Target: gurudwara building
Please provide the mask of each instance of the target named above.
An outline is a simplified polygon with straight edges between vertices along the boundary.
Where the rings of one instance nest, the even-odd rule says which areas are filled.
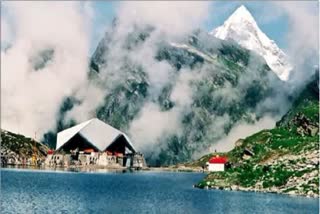
[[[94,118],[62,131],[58,133],[57,137],[56,150],[54,151],[49,151],[45,163],[46,166],[58,166],[65,167],[74,165],[75,166],[83,166],[94,165],[104,167],[126,167],[141,168],[146,167],[146,163],[142,154],[137,152],[129,138],[126,134],[103,122],[96,118]]]

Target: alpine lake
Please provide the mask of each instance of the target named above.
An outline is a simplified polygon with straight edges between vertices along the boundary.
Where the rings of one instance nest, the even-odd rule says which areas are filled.
[[[290,213],[306,214],[319,213],[318,198],[309,198],[266,193],[214,190],[205,190],[192,187],[206,175],[202,173],[180,172],[146,171],[123,172],[109,171],[75,172],[69,171],[41,170],[1,168],[1,213],[108,213],[184,213],[243,213],[247,214],[256,213]]]

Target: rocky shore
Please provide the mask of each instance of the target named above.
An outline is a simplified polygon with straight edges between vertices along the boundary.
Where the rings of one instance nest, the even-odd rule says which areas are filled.
[[[310,82],[300,95],[294,102],[291,108],[276,125],[273,129],[261,131],[244,139],[238,140],[235,144],[235,148],[228,152],[220,155],[228,157],[230,167],[224,171],[208,173],[207,177],[194,186],[194,187],[209,189],[218,189],[247,191],[266,192],[305,196],[310,197],[319,197],[319,86],[319,80],[317,74],[314,80]],[[209,154],[190,164],[190,166],[200,166],[206,163],[213,154]]]
[[[251,192],[270,193],[281,194],[285,194],[293,196],[302,196],[315,198],[319,197],[319,194],[309,193],[306,194],[304,193],[288,192],[283,192],[282,189],[274,188],[262,189],[258,189],[251,187],[242,187],[237,185],[233,185],[229,187],[213,186],[208,182],[208,186],[205,186],[204,189],[224,190],[227,191],[238,191]],[[197,188],[198,188],[197,184],[193,186]]]
[[[319,197],[319,151],[304,151],[297,155],[285,155],[280,158],[267,161],[262,166],[270,170],[269,175],[267,171],[265,176],[262,176],[256,180],[254,185],[245,187],[240,185],[233,184],[229,179],[215,179],[219,173],[209,173],[206,179],[195,185],[196,188],[228,190],[239,191],[249,191],[256,192],[273,193],[313,197]],[[290,172],[291,176],[287,179],[283,185],[277,186],[274,185],[270,186],[265,185],[269,182],[268,176],[273,177],[272,181],[275,181],[276,176],[275,174],[270,176],[271,173],[276,173],[279,167],[283,168],[284,171]],[[225,172],[220,173],[226,173],[226,177],[230,177],[235,176],[226,172]],[[262,168],[258,165],[255,165],[254,168]]]
[[[217,189],[243,191],[265,192],[272,193],[277,193],[310,197],[319,197],[319,143],[315,141],[306,143],[297,153],[273,153],[266,158],[257,157],[257,155],[249,158],[244,155],[237,160],[238,164],[233,164],[230,168],[223,172],[207,172],[208,174],[205,179],[196,184],[195,187],[205,189]],[[249,159],[243,159],[244,157]]]
[[[192,167],[186,166],[182,164],[179,164],[177,165],[170,166],[164,167],[165,166],[161,167],[151,167],[147,170],[158,171],[162,171],[179,172],[195,172],[200,173],[198,172],[203,172],[203,169],[200,167]]]

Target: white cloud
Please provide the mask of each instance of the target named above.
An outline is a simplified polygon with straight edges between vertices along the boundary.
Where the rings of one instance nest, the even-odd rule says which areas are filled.
[[[313,73],[312,67],[318,64],[319,50],[319,1],[271,1],[271,2],[258,6],[257,10],[261,12],[257,19],[266,23],[271,22],[276,23],[277,21],[286,20],[288,21],[288,27],[287,32],[284,32],[284,36],[286,40],[286,44],[287,48],[284,50],[289,57],[290,63],[294,65],[294,69],[291,74],[290,80],[293,84],[293,88],[299,88],[304,85],[306,79],[308,79]]]
[[[160,136],[171,133],[175,133],[180,129],[179,121],[182,108],[191,103],[191,92],[189,88],[188,83],[194,76],[187,71],[180,71],[182,75],[176,76],[175,69],[165,61],[159,61],[155,59],[158,47],[158,42],[169,38],[173,38],[177,36],[185,35],[199,26],[208,15],[208,2],[166,2],[123,2],[119,3],[116,16],[119,18],[116,29],[113,32],[112,42],[107,42],[111,51],[105,56],[105,60],[113,63],[108,63],[106,67],[101,68],[100,75],[104,81],[105,93],[116,84],[126,84],[121,82],[135,75],[127,73],[121,66],[125,59],[130,59],[130,66],[139,65],[147,75],[147,80],[149,85],[147,102],[143,104],[141,112],[130,124],[129,133],[137,147],[146,149],[148,146],[154,146]],[[137,25],[142,28],[147,25],[152,25],[155,29],[144,43],[134,48],[134,51],[129,51],[122,46],[126,43],[127,36]],[[172,100],[177,102],[175,107],[167,112],[161,111],[159,107],[151,101],[156,100],[164,87],[169,83],[175,81],[178,77],[177,84],[173,89]]]
[[[161,31],[171,34],[177,34],[179,35],[184,34],[198,27],[208,16],[209,10],[209,6],[210,2],[190,1],[154,1],[150,2],[142,1],[137,2],[121,2],[119,9],[120,18],[124,20],[128,25],[124,27],[129,27],[130,23],[134,22],[144,24],[151,24]]]
[[[101,104],[104,98],[105,94],[104,90],[97,86],[92,84],[87,84],[89,85],[84,85],[74,94],[77,99],[81,101],[81,105],[77,105],[71,110],[73,111],[69,111],[64,119],[65,121],[66,122],[72,119],[79,123],[87,120],[96,117],[96,107]]]
[[[5,52],[1,52],[1,96],[2,100],[1,113],[2,128],[27,135],[32,137],[36,131],[38,136],[42,136],[47,131],[55,127],[57,115],[63,98],[70,95],[81,85],[86,84],[88,51],[90,31],[89,30],[89,24],[83,12],[81,3],[71,2],[23,2],[4,2],[5,8],[11,16],[10,25],[14,31],[14,35],[15,39],[10,48]],[[32,58],[38,55],[45,50],[52,50],[54,51],[52,60],[42,69],[36,71],[32,64]]]
[[[310,69],[314,64],[318,64],[319,50],[319,19],[318,2],[299,2],[295,1],[291,2],[278,2],[273,2],[275,6],[279,7],[288,18],[289,20],[289,29],[287,34],[288,44],[288,48],[287,53],[291,58],[296,68],[294,72],[292,77],[294,82],[299,85],[303,84],[303,81],[315,72]]]
[[[184,69],[180,71],[180,72],[174,87],[171,94],[170,99],[177,105],[181,107],[182,106],[188,106],[192,104],[192,96],[193,94],[191,86],[191,81],[199,79],[201,75],[198,73],[185,69]]]
[[[170,111],[161,111],[158,105],[151,103],[146,103],[142,111],[138,117],[132,123],[130,127],[129,133],[130,133],[134,142],[136,142],[136,146],[141,150],[147,151],[146,150],[152,151],[150,150],[156,151],[156,143],[159,138],[171,133],[176,133],[179,129],[180,124],[179,123],[179,118],[177,117],[177,113],[175,109],[173,109]]]
[[[229,151],[234,148],[235,142],[239,139],[247,137],[251,135],[264,129],[269,129],[274,127],[276,121],[272,118],[268,116],[265,116],[253,124],[249,124],[245,123],[236,124],[230,131],[228,135],[214,144],[211,148],[210,151],[206,151],[206,153],[214,152],[215,150],[218,152],[225,152]]]

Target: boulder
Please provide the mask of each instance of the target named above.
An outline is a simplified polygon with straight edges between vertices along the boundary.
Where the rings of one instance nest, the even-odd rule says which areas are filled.
[[[316,136],[319,132],[319,128],[314,126],[310,126],[309,129],[309,134],[312,136]]]
[[[235,147],[241,147],[243,144],[243,139],[240,139],[235,142]]]

